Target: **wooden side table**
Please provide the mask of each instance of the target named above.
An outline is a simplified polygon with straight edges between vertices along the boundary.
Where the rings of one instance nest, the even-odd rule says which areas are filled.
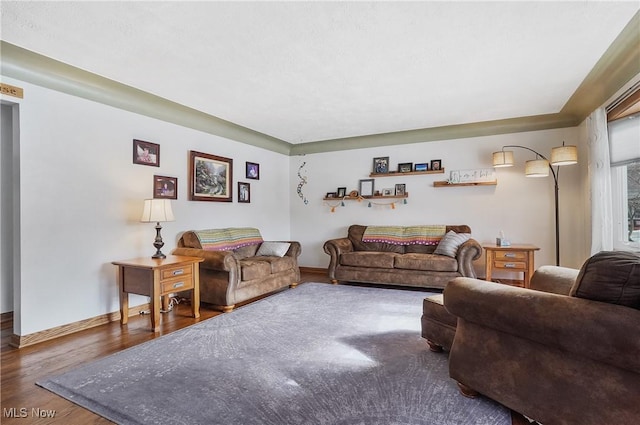
[[[191,290],[192,294],[191,301],[193,318],[200,318],[199,307],[200,302],[199,281],[199,264],[204,259],[196,257],[178,256],[169,255],[163,259],[155,259],[147,257],[111,262],[118,267],[118,282],[120,293],[120,302],[121,324],[128,324],[128,293],[150,296],[151,300],[150,305],[151,315],[151,327],[154,332],[159,331],[161,298],[173,293],[187,290]]]
[[[508,246],[498,246],[494,244],[486,244],[482,246],[484,247],[486,256],[485,265],[486,280],[491,282],[493,270],[505,270],[522,272],[524,274],[523,283],[525,288],[530,288],[530,280],[534,270],[534,252],[541,248],[528,244],[520,244]]]

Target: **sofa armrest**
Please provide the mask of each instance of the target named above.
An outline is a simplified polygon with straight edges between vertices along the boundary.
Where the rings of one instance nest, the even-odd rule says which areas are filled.
[[[471,322],[483,327],[506,333],[544,345],[621,368],[640,373],[640,338],[635,337],[640,327],[640,311],[628,307],[583,299],[468,278],[455,278],[446,285],[444,292],[444,303],[447,310],[461,320]]]
[[[284,241],[291,244],[285,256],[291,257],[295,259],[297,259],[301,253],[302,249],[301,250],[301,245],[299,242],[295,241]]]
[[[336,268],[339,263],[340,255],[346,252],[352,252],[354,249],[352,242],[349,238],[339,238],[326,241],[323,247],[324,251],[330,256],[330,263],[328,269],[328,274],[331,279],[335,279],[335,272]]]
[[[530,289],[563,295],[569,295],[570,290],[578,275],[579,270],[575,269],[556,266],[542,266],[534,272],[530,282]]]
[[[482,253],[482,246],[474,239],[469,239],[460,246],[457,253],[456,258],[458,262],[459,272],[465,277],[475,278],[476,276],[475,270],[473,266],[473,261],[479,259]]]
[[[233,269],[239,273],[240,266],[238,258],[232,251],[211,251],[195,248],[175,248],[172,253],[174,255],[179,255],[203,258],[205,260],[200,263],[200,267],[212,270],[231,272]]]

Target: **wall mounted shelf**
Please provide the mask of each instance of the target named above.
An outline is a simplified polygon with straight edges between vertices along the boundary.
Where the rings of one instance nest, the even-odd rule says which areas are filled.
[[[394,199],[401,199],[408,198],[409,193],[408,192],[403,195],[384,195],[361,197],[351,197],[347,196],[343,198],[335,197],[329,197],[331,198],[324,197],[323,200],[326,201],[360,201],[371,200]]]
[[[483,182],[477,182],[455,183],[450,183],[447,181],[437,181],[433,182],[433,186],[436,187],[447,187],[470,186],[493,186],[497,185],[497,180],[493,181]]]
[[[440,174],[444,173],[445,169],[443,168],[439,170],[423,171],[398,172],[384,173],[370,173],[369,177],[396,177],[412,175],[421,175],[436,174]]]

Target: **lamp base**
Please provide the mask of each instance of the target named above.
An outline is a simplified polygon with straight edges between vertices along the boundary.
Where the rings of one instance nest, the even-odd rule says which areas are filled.
[[[162,259],[166,258],[166,255],[161,252],[160,250],[164,245],[160,232],[162,227],[161,227],[159,222],[157,222],[157,224],[155,228],[156,230],[156,237],[153,245],[156,249],[156,253],[150,258],[157,259]]]

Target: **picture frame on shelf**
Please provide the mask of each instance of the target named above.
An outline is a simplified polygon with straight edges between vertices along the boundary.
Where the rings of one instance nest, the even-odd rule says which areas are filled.
[[[413,163],[409,162],[407,163],[399,163],[398,166],[398,172],[400,173],[404,173],[411,172],[413,169]]]
[[[416,163],[414,166],[414,171],[419,172],[429,171],[429,164],[427,163]]]
[[[392,196],[393,194],[393,189],[389,188],[385,188],[383,189],[382,190],[382,196]]]
[[[441,170],[442,166],[442,161],[439,159],[435,159],[437,160],[431,160],[430,163],[430,167],[432,171],[436,171]]]
[[[378,174],[384,174],[389,173],[389,157],[377,157],[373,159],[373,173]]]
[[[177,178],[173,177],[154,175],[153,178],[153,198],[160,199],[177,199],[177,190],[178,192]]]
[[[395,195],[398,196],[404,196],[406,193],[406,184],[402,183],[403,184],[396,184],[395,187]]]
[[[238,203],[250,203],[250,183],[244,182],[238,182]]]
[[[160,145],[155,143],[148,142],[136,139],[133,139],[133,163],[135,164],[159,167],[160,165]]]
[[[252,179],[259,180],[260,178],[260,165],[257,163],[250,162],[246,162],[246,178],[248,179]]]
[[[342,198],[346,196],[346,187],[338,187],[337,190],[337,197]]]
[[[359,181],[359,192],[361,197],[369,197],[373,196],[374,192],[375,180],[373,179],[362,179],[360,180]]]
[[[327,192],[325,198],[335,198],[337,197],[337,193],[335,192]]]
[[[197,201],[233,202],[232,201],[233,159],[190,150],[189,161],[189,200]]]

